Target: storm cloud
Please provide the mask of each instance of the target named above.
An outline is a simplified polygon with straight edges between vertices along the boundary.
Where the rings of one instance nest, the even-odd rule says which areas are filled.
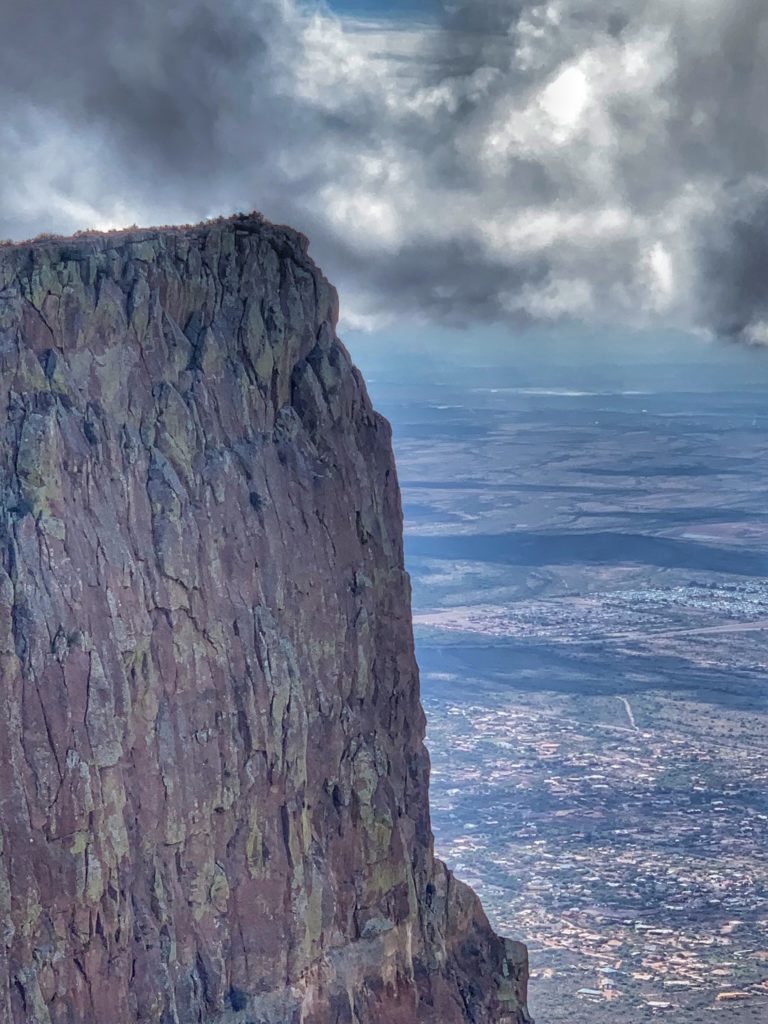
[[[3,1],[0,52],[0,236],[22,238],[43,231],[182,221],[252,208],[301,228],[312,238],[313,252],[342,290],[346,323],[365,327],[405,317],[443,323],[577,321],[700,328],[758,343],[768,342],[765,272],[768,248],[768,9],[762,0],[453,0],[437,19],[364,22],[290,0],[192,0],[53,3],[49,0]]]

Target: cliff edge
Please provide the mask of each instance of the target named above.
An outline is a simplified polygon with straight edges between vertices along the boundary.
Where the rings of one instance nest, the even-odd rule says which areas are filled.
[[[525,1024],[526,949],[494,935],[475,895],[434,858],[428,810],[428,766],[411,627],[409,580],[403,568],[401,507],[387,423],[372,410],[362,379],[335,334],[337,295],[308,256],[304,236],[251,215],[198,226],[44,239],[0,250],[0,1021],[24,1024]]]

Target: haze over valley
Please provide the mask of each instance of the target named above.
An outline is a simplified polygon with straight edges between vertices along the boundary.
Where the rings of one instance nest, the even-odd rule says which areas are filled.
[[[421,339],[417,355],[404,344],[382,349],[356,337],[351,343],[379,408],[392,419],[405,510],[407,563],[413,577],[415,626],[432,763],[431,803],[438,853],[479,891],[495,926],[528,942],[532,959],[531,1012],[540,1021],[643,1024],[655,1014],[675,1022],[764,1020],[768,1007],[768,579],[768,525],[764,482],[768,474],[768,416],[763,402],[768,366],[760,353],[708,346],[690,339],[597,339],[575,348],[549,337],[520,347],[491,340],[463,360],[447,336]]]

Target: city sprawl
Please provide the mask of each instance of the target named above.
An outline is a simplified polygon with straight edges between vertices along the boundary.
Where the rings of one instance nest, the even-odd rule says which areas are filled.
[[[439,356],[415,366],[408,386],[371,373],[374,396],[393,421],[404,499],[407,559],[414,586],[415,625],[432,763],[432,813],[437,849],[457,874],[478,889],[494,925],[531,948],[531,1011],[542,1024],[642,1024],[657,1017],[675,1023],[757,1024],[768,1019],[768,502],[768,415],[764,402],[766,369],[747,354],[660,360],[624,366],[618,365],[562,368],[560,357],[500,366],[480,353],[472,367]]]

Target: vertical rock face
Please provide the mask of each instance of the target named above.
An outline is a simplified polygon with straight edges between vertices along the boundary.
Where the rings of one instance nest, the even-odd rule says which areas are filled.
[[[334,1024],[521,1024],[527,1018],[525,949],[494,936],[475,896],[434,859],[427,803],[428,768],[402,551],[400,504],[387,424],[371,408],[362,380],[335,335],[337,296],[308,257],[304,237],[254,216],[196,227],[47,240],[0,250],[0,1019],[9,1024],[105,1024],[223,1022]]]

